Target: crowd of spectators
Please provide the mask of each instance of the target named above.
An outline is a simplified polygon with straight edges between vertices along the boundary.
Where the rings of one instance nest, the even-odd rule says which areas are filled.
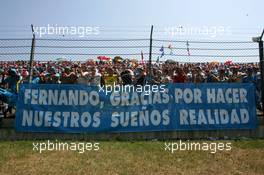
[[[256,63],[232,63],[231,61],[224,63],[213,62],[201,63],[180,63],[172,60],[168,60],[164,62],[154,63],[151,66],[151,72],[148,71],[149,69],[148,63],[140,61],[125,59],[112,59],[114,60],[100,61],[89,60],[85,62],[63,61],[33,62],[32,71],[32,83],[37,84],[78,84],[93,85],[97,86],[118,84],[123,85],[143,85],[147,82],[152,84],[181,83],[221,83],[225,82],[232,83],[253,83],[256,87],[256,92],[257,102],[260,103],[261,83],[259,65]],[[15,93],[17,92],[21,83],[28,83],[29,79],[29,62],[25,61],[2,61],[0,64],[0,79],[1,87]]]

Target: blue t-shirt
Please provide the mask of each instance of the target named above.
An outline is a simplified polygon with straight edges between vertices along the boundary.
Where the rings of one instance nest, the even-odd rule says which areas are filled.
[[[254,83],[256,86],[256,82],[257,82],[255,77],[251,76],[247,76],[243,78],[242,81],[244,83]]]

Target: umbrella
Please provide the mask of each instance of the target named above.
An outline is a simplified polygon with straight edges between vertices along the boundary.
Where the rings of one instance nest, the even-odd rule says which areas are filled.
[[[231,65],[232,64],[232,60],[228,59],[225,63],[225,65]]]
[[[215,60],[211,62],[210,63],[214,65],[218,65],[219,63],[220,62]]]
[[[66,60],[68,59],[64,58],[60,57],[62,58],[58,58],[55,60],[59,62],[68,61]]]
[[[108,61],[112,59],[110,57],[102,56],[98,56],[97,59],[99,59],[101,61]]]
[[[172,60],[173,59],[169,59],[164,62],[167,64],[176,64],[176,61]]]

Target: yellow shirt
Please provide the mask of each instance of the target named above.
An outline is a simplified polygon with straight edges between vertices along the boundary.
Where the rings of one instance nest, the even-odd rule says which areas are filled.
[[[111,86],[115,84],[117,84],[118,80],[118,77],[115,75],[111,76],[106,76],[104,77],[105,85],[111,85]]]

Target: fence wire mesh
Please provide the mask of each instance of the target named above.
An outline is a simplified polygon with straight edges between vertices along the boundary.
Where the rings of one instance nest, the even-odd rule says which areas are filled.
[[[112,57],[119,56],[130,59],[135,59],[141,62],[143,52],[144,60],[147,61],[149,57],[149,48],[150,43],[149,39],[91,39],[87,40],[73,39],[53,39],[37,38],[35,41],[35,51],[34,55],[36,61],[56,61],[56,59],[64,58],[73,61],[85,61],[88,59],[97,59],[97,56],[107,56]],[[158,61],[162,62],[168,59],[172,59],[179,62],[208,62],[215,61],[224,62],[230,58],[233,62],[259,62],[258,47],[257,43],[251,42],[218,42],[188,41],[166,40],[153,39],[152,54],[152,61],[154,62]],[[0,60],[2,61],[29,60],[30,56],[32,39],[0,39]]]

